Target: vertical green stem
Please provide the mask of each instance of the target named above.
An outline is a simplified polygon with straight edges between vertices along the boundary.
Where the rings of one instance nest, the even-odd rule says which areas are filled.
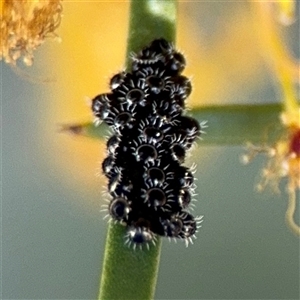
[[[109,227],[105,252],[99,299],[105,300],[134,299],[153,299],[154,295],[160,257],[161,239],[156,244],[156,246],[152,246],[150,250],[142,249],[144,250],[128,248],[124,243],[125,228],[118,224],[111,223]]]
[[[124,236],[127,229],[119,224],[110,223],[108,230],[100,288],[98,299],[105,300],[134,299],[145,300],[154,298],[155,288],[158,272],[161,244],[161,240],[158,239],[155,246],[151,246],[149,250],[144,249],[142,250],[138,249],[134,250],[124,245]],[[164,1],[158,0],[132,0],[130,7],[130,18],[126,59],[126,67],[130,70],[130,53],[139,51],[154,39],[159,38],[164,38],[170,42],[175,43],[176,21],[177,4],[175,0],[168,0]]]
[[[167,41],[175,43],[176,35],[177,2],[176,0],[132,0],[130,8],[130,19],[127,45],[126,62],[126,66],[130,68],[130,60],[129,56],[131,52],[137,52],[147,45],[153,40],[159,38],[165,38]]]

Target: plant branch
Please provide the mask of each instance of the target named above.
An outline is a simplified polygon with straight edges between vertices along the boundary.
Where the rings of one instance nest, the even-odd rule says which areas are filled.
[[[161,245],[161,240],[158,239],[155,246],[151,246],[149,250],[133,250],[124,245],[125,228],[119,224],[110,223],[106,243],[99,299],[104,300],[115,299],[113,300],[126,299],[138,299],[149,300],[154,298],[155,287],[157,278]],[[130,70],[130,53],[139,51],[155,38],[164,38],[170,42],[175,42],[176,16],[177,4],[175,0],[162,1],[156,0],[132,0],[130,8],[130,19],[128,40],[126,58],[126,68]]]
[[[271,143],[277,140],[279,136],[283,134],[284,129],[279,122],[279,116],[282,107],[281,104],[265,104],[263,105],[231,105],[209,106],[194,108],[188,112],[200,122],[207,121],[208,128],[204,130],[208,133],[202,135],[203,139],[199,144],[201,146],[213,145],[214,146],[231,146],[242,145],[249,140],[253,143],[261,143],[267,141]],[[70,124],[64,125],[60,128],[66,132],[74,135],[83,136],[96,139],[103,139],[107,131],[107,126],[102,124],[96,128],[92,122],[78,124]]]

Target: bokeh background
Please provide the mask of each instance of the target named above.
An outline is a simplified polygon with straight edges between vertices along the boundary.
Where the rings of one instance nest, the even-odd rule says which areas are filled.
[[[83,137],[75,137],[59,133],[60,124],[92,120],[88,100],[97,94],[108,91],[109,78],[124,67],[129,7],[128,1],[64,1],[63,19],[58,32],[62,41],[47,40],[36,52],[34,66],[25,69],[20,62],[17,68],[1,63],[2,133],[2,299],[96,299],[101,272],[107,225],[99,208],[104,200],[102,194],[105,179],[100,174],[100,162],[105,156],[105,143]],[[257,159],[248,167],[240,165],[239,157],[244,151],[242,147],[203,147],[200,141],[186,165],[197,162],[197,200],[195,215],[204,215],[204,223],[193,246],[186,249],[183,243],[174,244],[164,240],[155,299],[299,299],[299,241],[285,225],[284,218],[287,202],[283,182],[281,195],[274,195],[270,191],[258,195],[253,188],[265,160]],[[277,81],[265,60],[259,39],[255,10],[250,2],[179,2],[177,47],[187,55],[188,65],[185,74],[193,78],[194,90],[188,102],[190,107],[215,104],[236,103],[262,103],[277,102],[281,99]],[[299,21],[281,29],[282,38],[295,57],[299,57]]]

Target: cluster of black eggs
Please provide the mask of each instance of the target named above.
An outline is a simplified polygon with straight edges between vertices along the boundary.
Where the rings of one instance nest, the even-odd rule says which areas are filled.
[[[190,94],[192,89],[190,80],[181,74],[186,64],[184,56],[174,49],[172,45],[163,39],[157,39],[138,53],[131,56],[132,64],[131,72],[124,71],[113,76],[110,81],[111,92],[96,96],[92,101],[92,110],[97,122],[104,122],[112,129],[113,135],[107,140],[107,149],[108,155],[102,163],[102,171],[108,179],[108,191],[112,198],[108,206],[109,215],[115,220],[127,226],[126,243],[141,246],[155,243],[156,235],[182,239],[187,243],[192,241],[202,219],[193,217],[187,210],[191,203],[195,188],[193,171],[183,165],[187,151],[201,132],[200,126],[196,120],[183,114],[185,107],[185,100]]]

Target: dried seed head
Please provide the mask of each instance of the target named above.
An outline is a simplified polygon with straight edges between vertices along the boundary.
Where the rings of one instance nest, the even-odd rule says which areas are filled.
[[[33,51],[44,42],[45,38],[50,36],[57,37],[55,31],[60,24],[62,8],[61,0],[37,0],[33,1],[27,0],[11,0],[9,1],[2,1],[1,20],[1,33],[0,42],[1,46],[0,59],[4,59],[5,62],[15,64],[18,59],[22,58],[24,63],[29,66],[33,63]]]

